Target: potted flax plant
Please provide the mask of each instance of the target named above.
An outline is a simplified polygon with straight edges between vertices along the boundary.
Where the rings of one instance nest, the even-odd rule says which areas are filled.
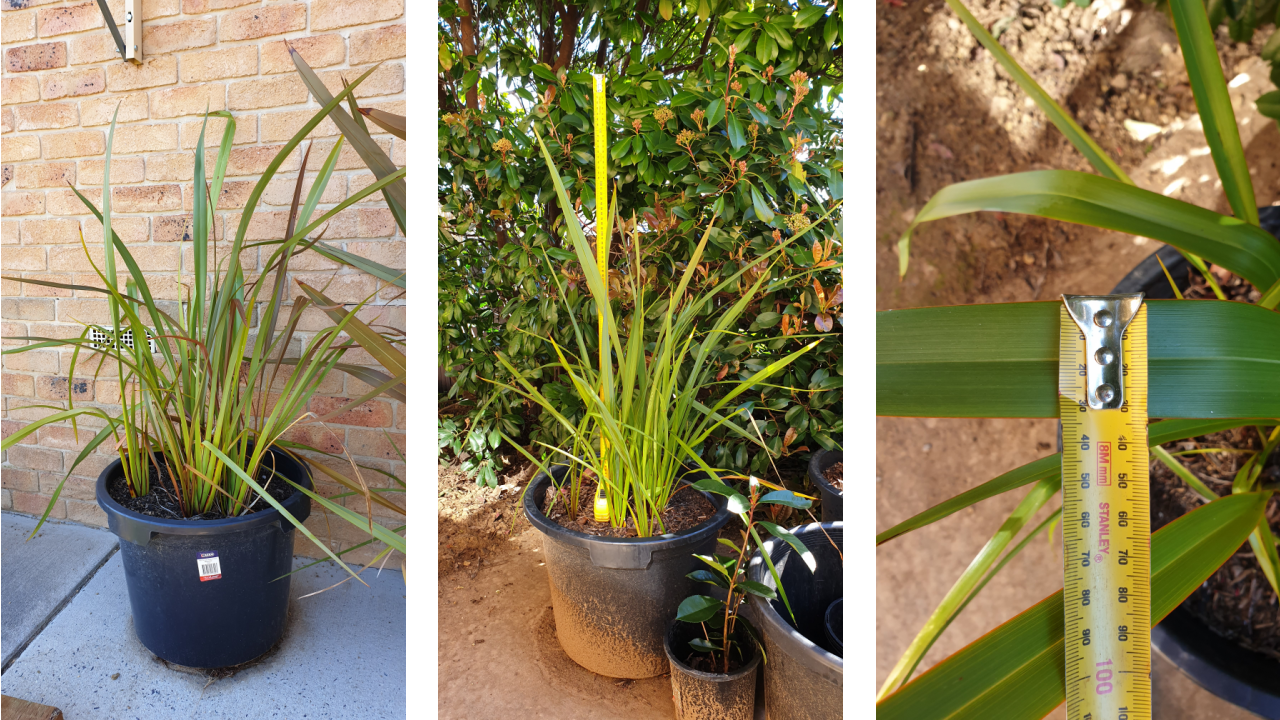
[[[521,451],[543,471],[527,487],[523,506],[532,524],[543,533],[558,639],[568,655],[585,668],[613,678],[653,677],[669,670],[663,639],[680,601],[690,594],[694,554],[707,554],[715,547],[717,531],[730,519],[724,500],[692,489],[682,478],[694,468],[714,478],[717,473],[703,461],[698,450],[713,431],[723,426],[752,443],[760,441],[732,417],[742,409],[733,402],[812,348],[816,342],[774,360],[744,380],[725,382],[728,388],[707,405],[701,401],[718,380],[713,357],[727,347],[738,353],[750,351],[752,344],[735,337],[742,314],[771,275],[758,272],[746,291],[719,308],[712,298],[737,284],[755,265],[744,267],[709,291],[686,294],[712,230],[708,225],[670,297],[651,300],[637,275],[639,243],[632,237],[631,272],[624,281],[633,308],[625,320],[615,315],[609,291],[546,146],[538,139],[566,224],[567,240],[580,264],[594,309],[602,318],[604,364],[594,359],[576,315],[590,305],[555,282],[578,340],[576,356],[553,343],[560,369],[586,412],[576,423],[498,353],[497,358],[519,386],[498,384],[540,407],[566,429],[572,441],[569,448],[546,448],[567,463],[552,468],[521,447]],[[838,202],[822,218],[798,230],[760,259],[770,268],[782,250],[832,213]],[[598,238],[610,238],[614,217],[602,208]],[[602,520],[588,526],[597,490]],[[706,313],[714,313],[710,329],[698,329]],[[656,318],[656,338],[645,336],[650,319]],[[724,201],[713,207],[713,222]]]
[[[1205,6],[1200,0],[1170,0],[1169,5],[1207,141],[1234,216],[1221,214],[1137,188],[1125,173],[1015,61],[957,0],[946,2],[1099,173],[1042,171],[964,182],[942,189],[926,206],[900,241],[901,271],[906,272],[910,233],[918,223],[978,210],[1013,212],[1105,228],[1162,240],[1186,258],[1162,251],[1134,272],[1116,291],[1155,290],[1151,278],[1162,273],[1176,299],[1148,299],[1149,411],[1148,441],[1156,470],[1167,467],[1203,498],[1199,504],[1162,527],[1152,517],[1150,618],[1154,645],[1164,652],[1160,623],[1245,544],[1273,596],[1280,593],[1280,567],[1274,525],[1276,484],[1262,472],[1280,439],[1280,312],[1280,243],[1262,227],[1248,168]],[[1033,486],[955,584],[887,677],[878,697],[877,718],[1043,717],[1065,700],[1065,643],[1084,641],[1064,628],[1064,595],[1059,590],[919,676],[912,677],[929,648],[999,570],[1039,532],[1060,522],[1082,522],[1056,511],[1009,549],[1015,538],[1062,489],[1061,454],[1054,454],[1009,472],[897,524],[876,536],[878,546],[985,499],[1029,485]],[[877,314],[877,415],[922,417],[1058,417],[1058,302],[893,310]],[[1280,702],[1280,665],[1260,655],[1229,668],[1215,652],[1166,654],[1199,682],[1235,673],[1228,700],[1273,717]],[[1212,491],[1161,445],[1240,428],[1261,434],[1260,447],[1246,454],[1224,496]],[[1185,281],[1150,266],[1173,264],[1197,269],[1218,300],[1182,300]],[[1227,301],[1206,260],[1242,279],[1252,303]]]
[[[79,365],[120,381],[119,412],[69,403],[3,440],[6,449],[47,424],[69,421],[79,434],[78,419],[92,418],[101,425],[78,454],[67,475],[104,444],[120,454],[99,476],[95,494],[121,544],[136,632],[145,646],[166,661],[191,667],[216,668],[247,662],[269,650],[282,637],[287,613],[295,527],[355,577],[355,573],[303,525],[314,501],[391,546],[403,547],[403,537],[315,492],[309,465],[289,449],[307,449],[284,438],[297,423],[315,418],[305,409],[320,383],[337,368],[374,385],[374,389],[321,421],[381,394],[402,395],[404,374],[387,350],[400,339],[381,335],[316,289],[299,282],[304,294],[286,305],[290,259],[309,249],[386,278],[396,272],[324,245],[314,236],[339,211],[403,183],[404,169],[381,173],[376,181],[325,212],[316,210],[344,143],[335,143],[304,202],[301,195],[308,157],[301,163],[285,238],[252,245],[244,240],[259,198],[288,156],[323,119],[343,112],[340,106],[372,69],[334,97],[317,95],[325,104],[275,156],[251,192],[229,252],[220,255],[210,236],[235,131],[235,119],[227,112],[209,113],[227,119],[214,169],[207,168],[203,128],[194,154],[193,275],[180,303],[161,302],[128,248],[113,230],[109,171],[115,119],[108,133],[101,211],[76,192],[103,225],[103,263],[93,265],[102,287],[12,279],[105,296],[111,322],[86,327],[79,337],[62,340],[28,336],[29,345],[5,350],[6,355],[53,347],[73,347],[70,377]],[[310,306],[326,312],[336,322],[301,343],[297,324]],[[345,353],[360,346],[381,360],[388,373],[342,363]],[[271,249],[260,274],[242,264],[242,250],[257,246]],[[326,467],[325,472],[356,493],[364,486]],[[388,501],[363,487],[369,503]],[[231,629],[210,634],[209,627]]]

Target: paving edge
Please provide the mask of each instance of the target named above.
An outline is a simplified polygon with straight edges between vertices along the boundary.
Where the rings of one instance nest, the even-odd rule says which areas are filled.
[[[0,675],[8,671],[17,660],[21,657],[25,650],[78,594],[119,550],[118,542],[105,555],[72,589],[35,629],[25,641],[19,645],[10,659],[0,669]]]

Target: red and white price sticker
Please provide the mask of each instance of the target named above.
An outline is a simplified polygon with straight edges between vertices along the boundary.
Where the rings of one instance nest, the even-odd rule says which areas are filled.
[[[220,560],[216,553],[212,552],[203,552],[198,554],[197,562],[199,577],[201,582],[219,579],[222,577],[221,571]]]

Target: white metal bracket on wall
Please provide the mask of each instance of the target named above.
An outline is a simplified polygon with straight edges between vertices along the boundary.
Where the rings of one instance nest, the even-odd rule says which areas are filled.
[[[123,60],[140,65],[143,59],[142,44],[142,0],[124,0],[123,15],[124,35],[121,34],[121,30],[107,4],[107,0],[97,0],[98,6],[120,54]]]
[[[125,46],[124,59],[135,64],[141,64],[143,59],[142,44],[142,0],[125,0],[125,11],[124,40]]]

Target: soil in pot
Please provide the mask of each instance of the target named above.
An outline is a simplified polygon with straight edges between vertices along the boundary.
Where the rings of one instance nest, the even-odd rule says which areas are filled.
[[[1216,266],[1211,266],[1211,272],[1227,300],[1256,304],[1261,297],[1261,292],[1243,279]],[[1217,299],[1212,289],[1203,275],[1188,264],[1188,268],[1190,279],[1190,286],[1182,292],[1185,299]]]
[[[218,520],[230,517],[224,510],[216,506],[207,512],[190,516],[184,515],[179,499],[174,491],[167,467],[151,465],[150,470],[150,487],[148,493],[142,497],[135,496],[123,474],[112,477],[107,484],[107,492],[112,499],[126,509],[147,516],[168,519],[197,520]],[[294,487],[274,477],[270,469],[266,467],[260,467],[255,479],[276,502],[283,502],[295,492]],[[261,500],[255,491],[250,490],[249,507],[245,515],[272,508],[270,504]]]
[[[1280,605],[1249,545],[1245,544],[1181,605],[1216,633],[1249,649],[1280,661]],[[1204,503],[1203,498],[1169,470],[1163,463],[1153,460],[1151,468],[1151,523],[1153,532]],[[1220,496],[1230,494],[1233,476],[1249,456],[1242,453],[1217,452],[1178,456],[1179,461]],[[1166,446],[1171,452],[1211,448],[1260,450],[1262,445],[1255,427],[1248,426],[1196,438]],[[1280,452],[1274,452],[1264,466],[1262,483],[1280,483]],[[1273,533],[1280,533],[1280,497],[1272,497],[1265,511]]]
[[[834,464],[828,468],[824,473],[824,478],[838,491],[843,492],[843,465],[842,461]]]
[[[571,518],[566,507],[569,491],[568,483],[558,490],[553,485],[547,488],[543,507],[550,508],[547,517],[561,526],[591,535],[603,537],[632,538],[638,537],[632,520],[629,516],[626,527],[616,528],[607,522],[599,522],[594,519],[594,501],[597,485],[596,480],[583,480],[577,500],[576,518]],[[677,534],[695,527],[711,518],[717,509],[702,495],[682,485],[671,497],[667,505],[660,514],[663,530],[654,534]]]

